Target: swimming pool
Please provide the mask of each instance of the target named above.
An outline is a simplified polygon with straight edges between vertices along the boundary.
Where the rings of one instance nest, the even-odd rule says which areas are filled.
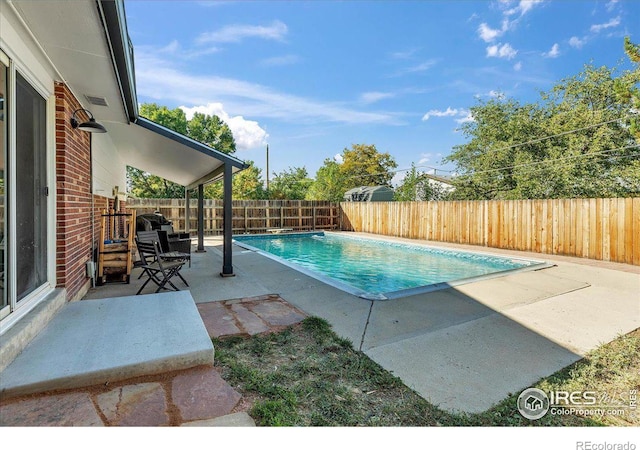
[[[277,235],[250,235],[233,237],[237,244],[252,251],[257,251],[324,282],[363,298],[385,300],[439,289],[492,276],[503,275],[508,272],[538,268],[546,264],[542,261],[508,258],[492,255],[458,251],[391,241],[349,236],[344,234],[318,232]]]

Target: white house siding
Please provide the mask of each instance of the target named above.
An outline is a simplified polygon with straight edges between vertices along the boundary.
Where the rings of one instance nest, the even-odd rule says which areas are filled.
[[[108,133],[103,134],[92,134],[92,141],[93,179],[93,194],[109,198],[113,198],[112,192],[114,187],[118,186],[120,192],[126,192],[126,166],[112,142]],[[109,124],[103,123],[108,130]],[[97,118],[98,122],[101,119]]]
[[[4,332],[16,323],[51,293],[56,285],[56,235],[55,231],[56,217],[56,201],[55,191],[56,187],[55,168],[55,109],[54,80],[58,77],[55,69],[32,36],[28,29],[9,4],[0,0],[0,49],[9,57],[12,67],[46,100],[46,130],[47,184],[50,193],[48,197],[47,212],[47,282],[20,301],[15,310],[0,321],[0,334]],[[4,282],[10,291],[15,292],[15,277],[10,275],[16,271],[15,256],[17,251],[15,240],[10,238],[6,245],[6,250],[10,255],[8,268]],[[10,81],[8,109],[4,112],[10,119],[8,123],[9,127],[16,126],[10,122],[15,107],[11,103],[15,93],[10,86],[15,83]],[[12,136],[16,134],[10,131],[9,136],[9,160],[14,159],[17,144]],[[6,194],[10,204],[16,204],[16,190],[15,185],[7,185]],[[16,181],[15,165],[10,165],[4,168],[9,179]],[[17,225],[7,222],[9,236],[15,236]]]

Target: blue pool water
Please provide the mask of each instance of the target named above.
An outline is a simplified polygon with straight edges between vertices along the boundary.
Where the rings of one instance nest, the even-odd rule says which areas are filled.
[[[543,262],[504,258],[496,256],[455,251],[423,246],[333,234],[315,233],[299,233],[301,234],[238,236],[234,237],[238,245],[257,250],[299,269],[310,275],[364,298],[377,299],[394,298],[436,288],[455,284],[462,280],[531,267]]]

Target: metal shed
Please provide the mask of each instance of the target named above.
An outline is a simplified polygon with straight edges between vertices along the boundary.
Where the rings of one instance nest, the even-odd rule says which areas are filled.
[[[344,195],[344,201],[370,202],[379,201],[392,201],[394,196],[394,190],[387,186],[360,186],[347,191]]]

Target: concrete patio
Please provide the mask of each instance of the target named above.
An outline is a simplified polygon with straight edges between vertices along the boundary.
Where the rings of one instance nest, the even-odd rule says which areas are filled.
[[[301,321],[306,315],[274,295],[195,304],[188,291],[142,296],[135,297],[118,297],[72,303],[63,308],[53,321],[1,375],[2,393],[0,397],[0,426],[164,426],[217,427],[254,426],[254,420],[245,412],[250,406],[235,389],[222,378],[213,363],[212,337],[242,336],[277,331]],[[67,352],[69,342],[80,342],[79,351]]]
[[[328,320],[336,333],[347,339],[386,369],[393,373],[426,399],[448,411],[482,412],[512,393],[517,393],[540,379],[580,359],[586,352],[640,326],[640,268],[628,265],[545,255],[435,243],[430,245],[541,259],[556,265],[542,270],[515,274],[389,301],[370,301],[355,297],[254,252],[234,246],[233,260],[236,277],[223,278],[218,275],[222,262],[221,239],[206,239],[206,253],[192,253],[192,267],[182,271],[191,286],[190,292],[199,310],[218,308],[222,301],[275,294],[299,311]],[[85,299],[107,298],[133,295],[141,282],[134,271],[131,284],[110,284],[92,289]],[[154,291],[149,285],[144,293]]]

